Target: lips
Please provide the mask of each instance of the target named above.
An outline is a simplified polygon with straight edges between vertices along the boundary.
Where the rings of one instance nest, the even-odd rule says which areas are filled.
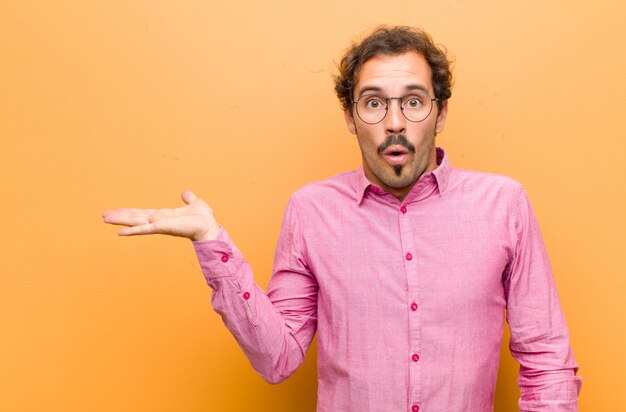
[[[406,162],[409,156],[409,152],[407,148],[401,145],[392,145],[387,148],[383,153],[384,159],[391,165],[397,165],[402,164]]]

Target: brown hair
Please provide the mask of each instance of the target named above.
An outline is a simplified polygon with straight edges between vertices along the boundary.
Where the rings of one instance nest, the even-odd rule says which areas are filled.
[[[405,26],[398,26],[394,27],[380,26],[374,30],[371,34],[361,41],[353,44],[345,53],[338,67],[339,71],[338,75],[334,76],[335,86],[335,91],[343,108],[352,111],[352,107],[354,88],[358,80],[358,74],[362,66],[369,60],[379,55],[394,55],[414,51],[423,56],[431,68],[432,74],[432,83],[439,110],[441,111],[444,101],[451,97],[452,77],[450,62],[446,56],[446,51],[444,47],[434,43],[430,35],[421,29]]]

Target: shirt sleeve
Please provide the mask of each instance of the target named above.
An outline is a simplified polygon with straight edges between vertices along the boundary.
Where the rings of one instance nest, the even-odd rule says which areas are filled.
[[[231,332],[256,371],[269,383],[279,383],[291,375],[303,361],[317,328],[317,299],[318,287],[316,279],[308,268],[297,214],[295,201],[292,196],[286,208],[280,233],[267,295],[254,281],[252,270],[223,227],[215,240],[197,241],[193,243],[201,268],[208,284],[212,289],[212,305],[215,311],[220,314],[226,326]]]
[[[524,189],[520,186],[515,207],[514,236],[516,242],[514,256],[504,280],[507,307],[506,316],[511,332],[509,347],[512,355],[520,364],[518,381],[520,389],[519,411],[578,411],[577,402],[582,382],[581,378],[576,376],[578,365],[571,350],[569,334],[564,315],[561,307],[553,274],[536,218]]]

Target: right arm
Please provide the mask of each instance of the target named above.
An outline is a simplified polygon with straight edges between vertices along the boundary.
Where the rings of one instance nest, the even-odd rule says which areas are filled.
[[[254,281],[252,270],[225,230],[218,225],[209,206],[187,190],[182,197],[187,205],[177,209],[121,209],[104,212],[104,222],[128,226],[120,230],[119,235],[133,235],[157,233],[185,237],[192,240],[201,267],[208,284],[212,289],[212,304],[245,353],[255,370],[269,383],[278,383],[290,376],[302,362],[316,330],[317,322],[317,283],[307,266],[306,252],[302,240],[298,221],[295,201],[291,199],[286,209],[275,256],[273,274],[266,294]]]

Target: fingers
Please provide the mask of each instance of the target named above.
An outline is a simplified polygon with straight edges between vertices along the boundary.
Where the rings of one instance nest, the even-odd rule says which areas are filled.
[[[157,209],[147,209],[125,208],[119,208],[119,209],[103,211],[102,216],[104,219],[116,216],[125,215],[151,215],[157,212]]]
[[[144,225],[128,227],[121,228],[118,232],[118,235],[123,236],[143,235],[148,234],[153,234],[157,233],[154,224],[144,224]]]
[[[128,226],[138,226],[147,224],[152,222],[151,217],[143,215],[128,215],[120,214],[116,215],[114,214],[104,216],[103,220],[105,223]]]
[[[154,215],[158,211],[155,209],[137,209],[121,208],[114,210],[109,210],[102,213],[102,216],[105,223],[120,224],[127,224],[121,222],[127,221],[130,219],[146,219]],[[147,223],[139,220],[137,224],[142,224]]]
[[[182,200],[187,204],[189,204],[194,201],[198,199],[196,195],[191,191],[189,190],[184,190],[181,195]]]

